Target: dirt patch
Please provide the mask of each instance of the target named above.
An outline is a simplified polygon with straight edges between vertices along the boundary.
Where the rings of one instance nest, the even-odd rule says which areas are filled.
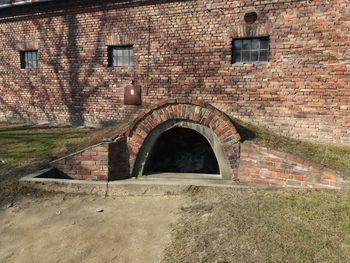
[[[170,225],[176,221],[178,208],[185,203],[186,197],[134,197],[112,198],[98,198],[90,196],[74,196],[52,195],[35,198],[24,198],[14,203],[14,207],[2,206],[0,212],[0,262],[8,262],[127,262],[159,262],[163,256],[162,252],[170,240]]]

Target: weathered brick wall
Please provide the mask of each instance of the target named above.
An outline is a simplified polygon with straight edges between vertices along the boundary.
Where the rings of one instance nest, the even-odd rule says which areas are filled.
[[[89,0],[81,6],[78,1],[58,1],[54,4],[50,3],[0,10],[0,120],[23,120],[61,122],[80,124],[104,124],[114,121],[130,120],[138,111],[162,99],[171,98],[188,98],[207,101],[228,114],[289,136],[322,142],[350,144],[350,92],[349,81],[350,37],[349,33],[350,13],[350,2],[343,0],[324,1],[282,0],[271,1],[251,0],[207,0],[189,1],[164,0],[160,1],[103,1],[101,5]],[[232,37],[269,35],[270,39],[270,58],[268,63],[252,64],[231,64],[231,51]],[[123,68],[107,68],[107,45],[134,44],[135,66]],[[142,87],[143,103],[141,107],[123,105],[123,88],[130,83],[129,73],[136,73],[136,84]],[[40,69],[20,70],[19,50],[39,48],[40,56]],[[254,9],[258,14],[258,21],[249,27],[243,22],[243,15]]]
[[[241,151],[241,157],[239,169],[239,177],[240,182],[246,183],[263,184],[261,185],[293,188],[338,189],[350,187],[350,183],[348,179],[321,165],[310,161],[305,160],[294,155],[281,152],[256,145],[251,142],[247,141],[242,144]]]
[[[70,155],[61,159],[59,159],[51,163],[54,167],[58,169],[60,172],[73,179],[80,180],[108,180],[108,143],[103,143],[98,145],[90,147],[79,152]]]

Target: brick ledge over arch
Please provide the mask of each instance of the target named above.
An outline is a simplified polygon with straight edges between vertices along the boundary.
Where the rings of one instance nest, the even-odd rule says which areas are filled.
[[[141,112],[130,125],[127,132],[130,170],[132,175],[136,160],[146,139],[156,127],[170,120],[188,121],[202,125],[211,129],[220,143],[226,158],[231,168],[232,179],[237,179],[238,174],[237,174],[239,162],[240,148],[240,136],[233,124],[227,115],[208,103],[195,100],[173,99],[169,100],[163,101],[155,106]]]

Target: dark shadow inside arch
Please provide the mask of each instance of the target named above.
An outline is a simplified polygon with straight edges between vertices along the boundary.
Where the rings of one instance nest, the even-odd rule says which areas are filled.
[[[211,146],[205,137],[198,132],[191,129],[176,127],[167,131],[160,135],[151,151],[146,163],[144,171],[144,175],[148,175],[158,173],[191,173],[214,174],[220,174],[219,165]]]

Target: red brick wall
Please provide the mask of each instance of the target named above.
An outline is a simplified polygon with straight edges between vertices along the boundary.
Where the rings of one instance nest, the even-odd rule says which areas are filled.
[[[123,179],[129,177],[128,161],[128,157],[126,145],[126,138],[122,136],[111,142],[106,142],[96,145],[87,148],[52,162],[51,165],[57,169],[60,173],[64,175],[63,177],[68,177],[72,179],[82,180],[105,181]]]
[[[350,37],[349,33],[350,3],[344,0],[325,1],[321,0],[308,1],[282,0],[273,1],[233,0],[205,1],[165,0],[161,1],[105,1],[101,4],[88,3],[80,6],[78,1],[58,1],[55,7],[50,3],[0,10],[0,120],[23,120],[73,123],[77,125],[88,124],[104,124],[114,121],[130,120],[138,111],[159,100],[169,98],[189,98],[207,101],[228,114],[288,136],[327,143],[341,143],[350,145],[350,90],[349,83]],[[270,61],[266,64],[231,64],[231,42],[234,37],[249,36],[270,35]],[[107,45],[134,44],[135,52],[135,66],[126,68],[107,68]],[[129,73],[136,73],[136,84],[142,87],[143,103],[141,107],[123,105],[123,88],[130,83]],[[19,50],[38,48],[40,55],[40,69],[20,70]],[[250,27],[243,22],[244,14],[254,9],[258,14],[258,21]]]
[[[73,179],[80,180],[108,180],[108,143],[103,143],[88,148],[76,153],[74,153],[61,159],[56,160],[53,162],[51,164],[60,171],[60,172]]]
[[[239,181],[245,183],[261,184],[268,186],[274,186],[292,188],[313,188],[317,189],[321,188],[330,189],[339,189],[349,187],[349,180],[339,175],[334,171],[330,170],[319,164],[304,160],[296,156],[259,146],[247,141],[242,144],[241,151],[241,156],[239,170]]]

